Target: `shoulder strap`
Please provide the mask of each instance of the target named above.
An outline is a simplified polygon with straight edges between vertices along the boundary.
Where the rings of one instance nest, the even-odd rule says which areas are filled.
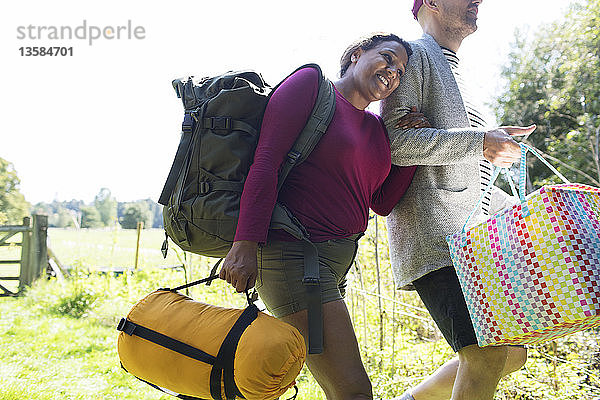
[[[315,104],[304,128],[296,140],[292,148],[288,153],[279,173],[277,190],[279,191],[292,168],[300,164],[308,157],[319,141],[326,130],[334,115],[336,102],[335,97],[335,93],[332,82],[324,77],[320,68],[317,64],[305,64],[294,71],[291,75],[304,68],[315,68],[319,74],[319,88],[317,97]]]
[[[276,203],[271,220],[270,228],[282,229],[299,239],[303,240],[304,260],[304,271],[303,284],[307,292],[308,304],[308,318],[309,354],[320,354],[323,350],[323,328],[318,253],[314,244],[310,241],[307,231],[284,205]],[[316,68],[319,74],[319,89],[315,104],[305,126],[289,152],[279,173],[277,191],[280,190],[291,169],[303,162],[311,153],[327,129],[334,115],[336,102],[333,83],[324,77],[319,66],[315,64],[306,64],[297,69],[294,73],[303,68]]]

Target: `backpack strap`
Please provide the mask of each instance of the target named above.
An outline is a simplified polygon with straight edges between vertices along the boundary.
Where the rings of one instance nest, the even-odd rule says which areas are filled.
[[[309,344],[308,349],[308,354],[321,354],[323,351],[323,324],[321,295],[318,252],[316,246],[307,239],[303,239],[304,265],[304,275],[302,283],[305,287],[307,295],[307,306],[308,340]]]
[[[180,142],[170,171],[160,196],[158,203],[164,206],[167,206],[170,197],[175,187],[178,177],[190,148],[195,124],[194,118],[192,116],[192,111],[186,110],[182,126],[182,138]]]
[[[303,284],[307,292],[308,332],[309,339],[308,354],[319,354],[323,352],[323,327],[318,252],[314,244],[310,241],[308,233],[302,225],[285,206],[277,202],[272,216],[270,229],[282,229],[299,239],[303,241],[304,263],[304,271]],[[310,154],[316,146],[327,129],[334,115],[336,102],[333,83],[324,77],[319,66],[315,64],[306,64],[297,69],[294,73],[303,68],[315,68],[319,73],[319,89],[313,110],[305,126],[289,152],[279,172],[277,189],[278,193],[291,169],[303,162]]]
[[[276,203],[271,220],[270,229],[282,229],[299,240],[303,241],[304,265],[304,269],[303,284],[307,293],[308,343],[308,354],[319,354],[323,352],[323,329],[319,266],[318,251],[315,245],[310,241],[308,232],[284,205],[280,203]]]
[[[304,128],[294,143],[283,164],[278,175],[278,180],[277,191],[280,190],[291,169],[303,162],[310,154],[318,143],[325,132],[334,114],[336,102],[334,88],[332,82],[324,77],[320,68],[317,64],[307,64],[300,67],[290,75],[292,75],[298,71],[305,68],[313,68],[317,70],[319,74],[319,88],[317,97],[311,113]],[[270,93],[274,93],[275,89]]]

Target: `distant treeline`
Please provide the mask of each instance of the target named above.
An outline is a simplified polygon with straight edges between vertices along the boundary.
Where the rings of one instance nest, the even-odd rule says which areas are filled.
[[[111,191],[106,188],[102,188],[92,203],[88,204],[81,200],[61,201],[56,200],[50,203],[42,202],[35,204],[32,208],[32,213],[42,213],[48,215],[49,226],[62,228],[71,227],[91,228],[112,227],[118,224],[125,229],[135,229],[138,222],[144,222],[144,228],[162,228],[162,206],[150,199],[139,200],[132,202],[119,202],[111,195]]]

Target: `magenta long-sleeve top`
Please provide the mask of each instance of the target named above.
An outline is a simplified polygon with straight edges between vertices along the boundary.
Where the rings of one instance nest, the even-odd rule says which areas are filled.
[[[254,159],[245,183],[241,199],[239,219],[235,237],[236,241],[245,240],[263,243],[267,241],[270,220],[276,200],[285,205],[308,231],[311,241],[316,242],[345,237],[365,230],[368,223],[369,208],[382,215],[388,214],[406,190],[414,173],[414,167],[391,167],[390,146],[388,136],[380,117],[368,111],[357,109],[335,89],[336,107],[330,125],[313,151],[303,163],[292,169],[278,195],[277,190],[278,172],[294,142],[306,124],[317,98],[319,74],[315,68],[304,68],[287,78],[272,95],[264,114],[259,140]],[[292,236],[282,231],[274,231],[269,238],[275,240],[293,240]]]

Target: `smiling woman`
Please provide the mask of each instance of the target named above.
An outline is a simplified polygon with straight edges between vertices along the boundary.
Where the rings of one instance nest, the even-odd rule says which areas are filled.
[[[277,173],[289,150],[304,127],[316,101],[319,85],[319,72],[312,68],[304,68],[291,75],[274,91],[265,111],[254,161],[245,181],[234,243],[223,263],[220,275],[240,292],[255,285],[262,300],[273,315],[296,327],[310,345],[307,365],[328,398],[361,399],[372,397],[370,382],[362,364],[355,335],[345,302],[346,275],[356,254],[359,239],[367,227],[370,207],[377,211],[388,209],[401,197],[411,180],[414,167],[391,169],[390,146],[387,133],[380,118],[365,109],[370,103],[388,97],[397,86],[410,54],[410,46],[394,34],[377,34],[358,41],[348,47],[341,59],[341,77],[335,84],[335,112],[323,136],[305,161],[291,170],[281,190],[277,193]],[[310,240],[301,241],[280,230],[269,231],[269,223],[276,201],[284,206],[304,227]],[[315,272],[305,266],[305,258],[316,253]],[[312,343],[322,330],[322,346]],[[304,283],[316,281],[317,285]]]
[[[381,100],[387,97],[397,88],[400,78],[404,72],[408,58],[413,53],[407,42],[394,35],[377,34],[359,40],[348,47],[341,58],[340,80],[335,84],[339,91],[356,107],[362,109],[366,108],[371,102]]]

